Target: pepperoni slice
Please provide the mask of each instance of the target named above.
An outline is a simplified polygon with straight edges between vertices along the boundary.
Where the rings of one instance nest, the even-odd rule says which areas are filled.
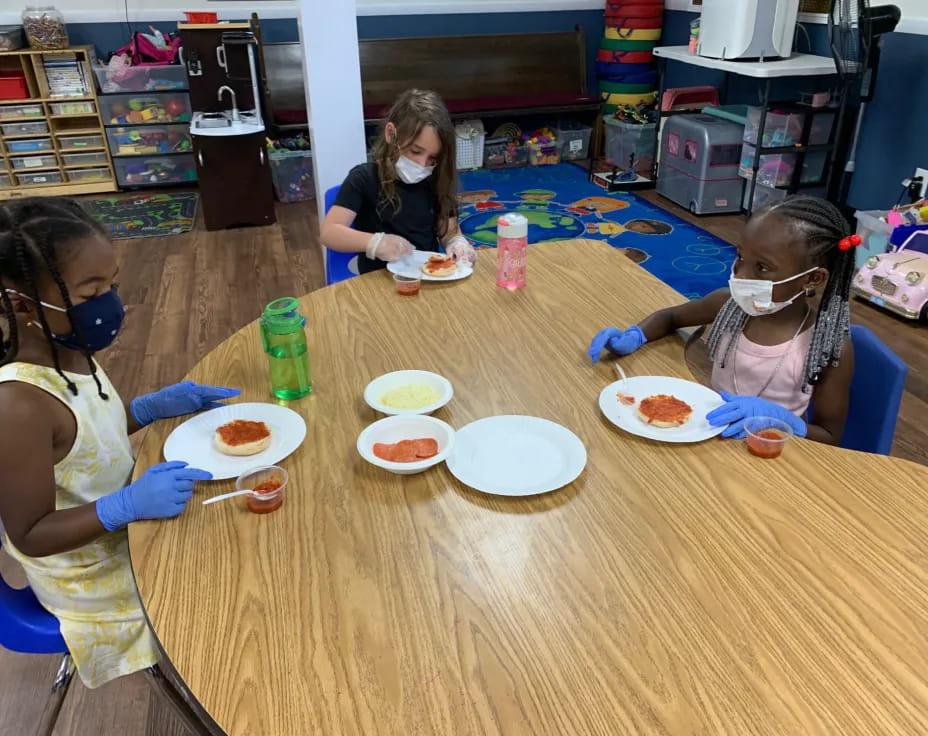
[[[433,457],[438,454],[438,445],[437,440],[429,438],[425,439],[420,439],[415,441],[416,447],[417,458],[422,459],[427,459]]]

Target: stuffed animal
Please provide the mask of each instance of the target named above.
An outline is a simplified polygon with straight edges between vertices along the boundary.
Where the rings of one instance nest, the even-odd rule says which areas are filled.
[[[109,61],[107,65],[106,80],[103,85],[103,92],[108,93],[117,92],[123,89],[120,83],[128,78],[131,74],[131,58],[126,54],[114,54]]]

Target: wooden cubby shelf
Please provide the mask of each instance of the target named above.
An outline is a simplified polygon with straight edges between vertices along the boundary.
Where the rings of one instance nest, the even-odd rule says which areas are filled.
[[[112,159],[105,143],[106,137],[97,97],[93,69],[95,52],[92,46],[80,46],[54,51],[42,51],[27,49],[0,53],[0,71],[22,73],[30,96],[24,99],[0,100],[0,200],[31,196],[63,196],[117,191]],[[51,60],[75,61],[82,70],[87,93],[81,96],[69,97],[54,97],[44,63]],[[95,111],[69,114],[55,114],[53,104],[91,101]],[[68,148],[61,140],[73,136],[100,136],[102,146],[83,148]],[[98,180],[68,182],[69,173],[91,168],[107,169],[107,176]],[[106,159],[93,164],[66,164],[62,154],[103,153]],[[39,165],[13,169],[12,159],[39,157],[46,158]],[[43,150],[22,150],[22,141],[49,140],[52,146]],[[12,109],[18,106],[32,106],[40,108],[40,115],[12,116]],[[21,126],[34,127],[36,130],[23,130]]]

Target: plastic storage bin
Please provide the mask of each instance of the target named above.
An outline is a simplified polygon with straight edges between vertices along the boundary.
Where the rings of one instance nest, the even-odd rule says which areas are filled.
[[[758,176],[758,183],[768,187],[785,186],[790,185],[796,164],[796,154],[767,154],[760,157]],[[742,149],[741,163],[739,169],[739,174],[743,177],[750,180],[753,176],[753,165],[756,148],[745,142]]]
[[[178,156],[164,156],[144,158],[119,158],[114,161],[115,170],[118,183],[125,186],[140,186],[190,182],[196,180],[196,170],[192,154]]]
[[[74,183],[82,183],[108,180],[111,176],[109,168],[100,167],[98,168],[92,168],[72,170],[67,172],[68,181]]]
[[[809,138],[810,145],[823,145],[827,144],[831,141],[836,115],[834,112],[814,112],[816,113],[809,113],[813,115]]]
[[[146,66],[130,67],[122,72],[123,76],[118,80],[111,79],[109,67],[104,66],[93,67],[100,88],[105,94],[140,92],[183,90],[187,88],[187,80],[185,67],[181,65],[163,65],[161,66]]]
[[[9,175],[5,173],[0,173],[0,188],[11,187],[12,185],[12,181]]]
[[[804,158],[801,179],[801,183],[817,183],[823,180],[828,159],[828,154],[825,152],[816,152],[812,153],[807,153]]]
[[[64,166],[82,166],[103,165],[107,165],[107,159],[106,152],[99,152],[73,153],[62,153],[61,159]]]
[[[110,153],[115,156],[146,156],[173,153],[184,153],[192,150],[192,143],[188,125],[182,124],[109,128],[106,131]]]
[[[592,132],[592,128],[576,121],[567,120],[557,123],[556,134],[561,160],[567,161],[584,159],[588,157]]]
[[[25,47],[25,38],[23,28],[18,25],[5,25],[0,27],[0,51],[13,51]]]
[[[45,171],[41,172],[16,172],[15,177],[18,184],[22,186],[42,185],[62,183],[63,179],[62,173],[58,171]]]
[[[25,76],[19,72],[6,72],[0,71],[0,100],[21,100],[29,97],[28,87]]]
[[[6,143],[9,153],[25,153],[54,150],[50,138],[42,138],[40,139],[10,140]]]
[[[535,166],[548,165],[557,165],[560,161],[560,152],[558,139],[554,138],[549,142],[535,142],[527,141],[525,145],[528,151],[529,161],[529,165]]]
[[[805,116],[801,113],[780,113],[768,111],[762,143],[763,147],[771,147],[790,146],[800,142],[802,135]],[[747,113],[747,122],[744,133],[744,142],[757,146],[762,107],[749,107]]]
[[[0,125],[3,136],[42,135],[48,133],[48,126],[46,122],[22,122],[20,123],[9,123]]]
[[[309,200],[315,198],[315,189],[312,158],[312,152],[307,150],[276,150],[269,153],[272,180],[278,200],[285,203]]]
[[[43,154],[32,156],[9,157],[10,166],[15,170],[21,169],[42,168],[49,168],[58,166],[56,156],[53,154]]]
[[[70,101],[68,102],[51,103],[50,108],[53,115],[82,115],[95,114],[97,110],[93,101]]]
[[[857,222],[857,233],[862,237],[862,244],[855,249],[855,257],[857,269],[863,267],[867,259],[872,256],[884,254],[890,249],[889,239],[892,234],[894,227],[885,221],[886,212],[880,211],[857,211],[855,215]]]
[[[745,187],[743,198],[743,209],[752,212],[770,204],[783,200],[788,196],[786,190],[769,187],[758,184],[755,190],[753,206],[749,206],[750,192],[750,182],[748,182]]]
[[[656,123],[638,124],[628,123],[611,118],[605,118],[606,159],[613,165],[622,169],[632,168],[641,175],[649,176],[654,163],[656,148]]]
[[[82,136],[69,136],[65,137],[59,136],[58,141],[59,148],[64,151],[68,151],[73,150],[77,151],[90,148],[104,148],[105,146],[103,135],[84,135]]]
[[[130,95],[113,95],[100,98],[101,115],[106,125],[135,125],[189,122],[191,117],[189,97],[185,92],[168,93],[164,92],[145,93]]]
[[[507,166],[506,154],[509,144],[509,138],[493,138],[485,140],[484,157],[484,165],[488,168],[498,168]]]
[[[0,120],[17,120],[42,117],[43,113],[43,109],[41,105],[33,104],[24,104],[22,105],[0,105]]]

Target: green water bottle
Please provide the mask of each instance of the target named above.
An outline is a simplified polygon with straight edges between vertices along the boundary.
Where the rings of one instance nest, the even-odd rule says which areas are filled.
[[[267,305],[259,321],[264,349],[269,358],[271,391],[278,399],[291,400],[302,398],[312,391],[312,379],[305,330],[305,318],[300,314],[298,301],[290,296],[275,300]]]

